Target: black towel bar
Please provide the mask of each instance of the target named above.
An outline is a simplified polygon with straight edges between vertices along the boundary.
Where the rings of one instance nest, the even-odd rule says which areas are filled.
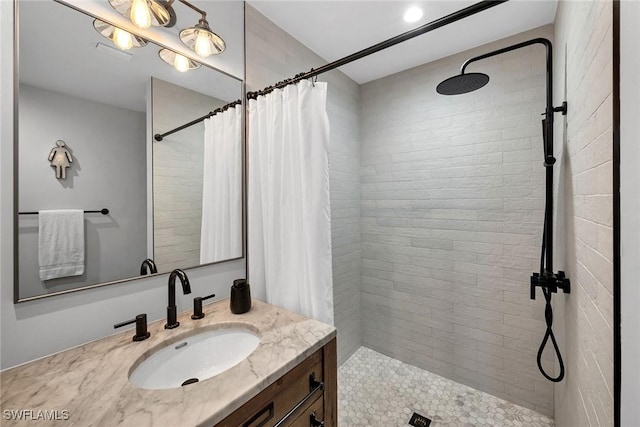
[[[110,211],[106,208],[104,208],[100,210],[84,210],[84,213],[100,213],[103,215],[108,215]],[[19,212],[20,215],[36,215],[40,212]]]

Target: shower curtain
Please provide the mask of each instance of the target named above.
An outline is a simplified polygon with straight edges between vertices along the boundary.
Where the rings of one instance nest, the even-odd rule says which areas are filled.
[[[242,150],[241,137],[242,125],[241,106],[237,106],[204,120],[204,160],[203,179],[202,216],[200,250],[200,264],[209,263],[242,256]]]
[[[305,80],[249,101],[248,172],[249,210],[248,214],[249,280],[257,295],[265,297],[267,302],[333,325],[333,299],[328,161],[329,125],[326,108],[327,83],[310,83]]]

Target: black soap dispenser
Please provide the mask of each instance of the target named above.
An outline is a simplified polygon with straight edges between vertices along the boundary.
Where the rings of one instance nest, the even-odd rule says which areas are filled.
[[[230,301],[230,308],[232,313],[237,314],[241,314],[245,313],[249,311],[251,307],[251,302],[250,287],[246,280],[247,279],[236,279],[233,284],[231,288]]]

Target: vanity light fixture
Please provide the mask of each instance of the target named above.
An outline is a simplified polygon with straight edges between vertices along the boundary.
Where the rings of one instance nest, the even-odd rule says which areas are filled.
[[[147,45],[147,41],[122,29],[109,24],[96,18],[93,22],[94,29],[104,37],[110,40],[119,48],[123,50],[127,50],[133,47],[142,47]]]
[[[161,26],[169,28],[175,25],[177,18],[172,5],[175,0],[108,0],[112,7],[122,15],[129,18],[136,26],[143,29],[152,26]],[[213,32],[206,18],[206,12],[185,0],[178,1],[200,14],[201,18],[195,26],[181,30],[179,36],[183,44],[196,52],[200,57],[205,58],[211,55],[222,53],[226,47],[224,40]]]
[[[176,15],[171,5],[173,0],[166,2],[159,0],[108,0],[111,6],[122,15],[129,18],[135,26],[143,29],[155,26],[172,27],[176,21]]]
[[[164,48],[159,51],[159,55],[162,60],[166,63],[172,66],[181,72],[185,72],[199,68],[201,64],[186,57],[169,49]]]
[[[212,31],[206,18],[206,12],[198,8],[183,0],[179,0],[184,4],[201,14],[201,18],[195,26],[185,29],[180,32],[180,39],[185,45],[196,52],[200,56],[205,58],[213,54],[221,54],[225,49],[225,41]]]
[[[190,28],[185,29],[180,32],[180,39],[185,45],[196,52],[200,56],[205,58],[213,54],[221,54],[226,48],[224,40],[214,33],[212,31],[205,17],[207,15],[203,13],[203,16],[195,26]]]

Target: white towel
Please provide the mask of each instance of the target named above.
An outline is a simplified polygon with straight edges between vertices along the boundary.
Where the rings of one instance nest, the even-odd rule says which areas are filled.
[[[44,281],[62,277],[82,275],[84,271],[84,210],[45,210],[39,212],[39,255],[40,279]]]

